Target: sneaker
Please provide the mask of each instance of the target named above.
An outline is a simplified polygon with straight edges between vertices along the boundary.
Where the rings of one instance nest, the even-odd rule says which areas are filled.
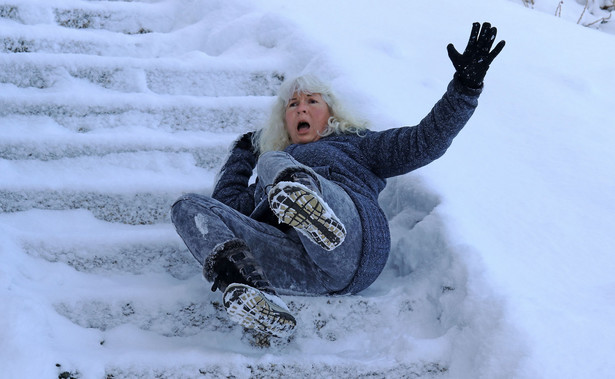
[[[234,283],[227,287],[223,296],[223,303],[230,319],[249,329],[253,329],[259,332],[282,338],[289,337],[294,331],[296,324],[296,320],[291,314],[289,310],[280,298],[244,284]]]
[[[346,234],[344,226],[325,202],[314,190],[299,182],[281,181],[274,185],[268,193],[269,204],[273,212],[277,217],[280,223],[288,224],[306,236],[313,242],[328,251],[333,250],[344,241]]]

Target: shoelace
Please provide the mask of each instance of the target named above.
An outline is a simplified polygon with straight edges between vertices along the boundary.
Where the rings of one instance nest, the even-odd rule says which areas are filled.
[[[211,290],[215,292],[218,288],[223,292],[227,286],[234,282],[246,284],[263,291],[275,295],[275,291],[252,256],[245,251],[237,251],[227,255],[219,256],[220,262],[217,264],[219,272],[215,277]]]
[[[301,184],[305,186],[309,189],[320,192],[319,188],[316,182],[312,176],[304,172],[300,171],[291,174],[290,177],[293,182]]]
[[[269,282],[265,277],[261,269],[257,267],[251,262],[245,260],[238,263],[237,267],[247,283],[245,283],[265,292],[275,294],[273,288]]]

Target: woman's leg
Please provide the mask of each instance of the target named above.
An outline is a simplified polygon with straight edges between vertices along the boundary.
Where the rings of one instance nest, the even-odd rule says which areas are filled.
[[[172,220],[177,231],[194,257],[202,265],[215,246],[235,238],[239,238],[246,242],[255,258],[261,265],[265,274],[279,294],[324,294],[329,292],[320,279],[325,274],[314,264],[306,253],[296,232],[292,229],[285,233],[273,226],[252,219],[210,197],[196,194],[188,194],[181,197],[172,207]]]
[[[287,173],[302,171],[307,173],[316,179],[318,187],[317,193],[333,211],[337,217],[344,225],[346,232],[346,236],[343,243],[334,249],[329,251],[316,244],[308,237],[300,233],[298,235],[307,253],[316,266],[325,274],[320,277],[324,285],[331,291],[336,291],[345,288],[352,278],[357,270],[362,249],[362,229],[360,219],[354,203],[345,191],[337,184],[317,174],[310,168],[301,164],[285,152],[267,152],[260,157],[257,166],[257,172],[261,186],[268,189],[281,180],[286,180]]]

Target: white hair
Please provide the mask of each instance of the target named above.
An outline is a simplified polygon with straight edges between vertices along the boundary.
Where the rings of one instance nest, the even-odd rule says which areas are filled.
[[[328,106],[331,116],[325,129],[320,135],[322,137],[334,134],[354,133],[359,135],[368,128],[366,122],[356,118],[339,102],[329,86],[314,76],[310,75],[303,75],[284,81],[279,89],[277,98],[272,108],[269,119],[261,131],[255,134],[256,139],[254,145],[258,147],[260,154],[269,151],[276,151],[283,150],[292,143],[285,124],[285,113],[289,102],[295,93],[306,94],[320,94]]]

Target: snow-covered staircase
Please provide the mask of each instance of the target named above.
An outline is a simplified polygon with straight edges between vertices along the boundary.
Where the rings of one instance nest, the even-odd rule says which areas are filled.
[[[450,257],[440,236],[440,224],[428,215],[438,201],[409,180],[384,195],[395,199],[400,188],[413,191],[413,202],[388,201],[396,250],[414,249],[430,260],[423,274],[407,275],[421,263],[394,254],[382,282],[360,296],[324,298],[286,297],[299,321],[298,333],[288,342],[252,336],[228,321],[220,305],[220,294],[210,292],[197,266],[170,224],[168,214],[172,202],[184,192],[210,193],[215,175],[231,142],[243,131],[254,129],[263,121],[274,93],[284,77],[294,56],[280,56],[281,47],[245,43],[245,37],[262,33],[268,17],[236,2],[206,1],[68,1],[0,1],[0,211],[1,221],[9,227],[14,245],[4,247],[2,262],[13,264],[0,273],[0,283],[17,299],[7,307],[24,321],[7,327],[5,342],[32,348],[34,367],[23,367],[24,378],[39,372],[44,377],[118,378],[148,377],[426,377],[447,375],[451,358],[450,345],[463,328],[453,331],[463,318],[452,309],[463,301],[465,271]]]
[[[86,208],[105,220],[144,223],[164,221],[169,202],[184,190],[207,190],[211,182],[211,172],[223,159],[229,140],[239,132],[254,128],[267,102],[282,78],[274,69],[257,62],[251,64],[188,51],[165,51],[166,44],[157,42],[173,35],[173,27],[165,15],[172,13],[171,3],[87,2],[69,2],[75,7],[62,8],[40,5],[39,13],[48,13],[54,23],[26,25],[21,22],[22,7],[4,5],[3,48],[0,64],[0,82],[19,87],[2,93],[0,112],[3,122],[3,137],[0,141],[5,175],[10,174],[0,190],[6,202],[2,208],[6,211],[20,211],[35,207],[53,209]],[[29,3],[23,12],[34,13]]]

